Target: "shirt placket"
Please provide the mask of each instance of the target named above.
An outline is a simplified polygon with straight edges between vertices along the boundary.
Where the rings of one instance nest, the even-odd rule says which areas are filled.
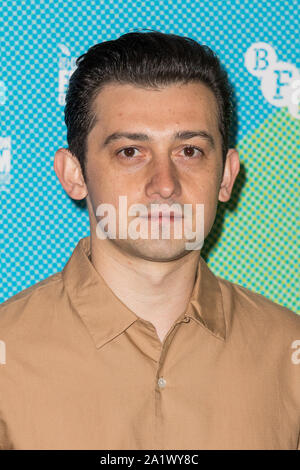
[[[164,447],[161,425],[163,421],[162,416],[161,404],[162,394],[168,393],[168,377],[165,373],[165,364],[170,345],[178,329],[182,323],[186,323],[190,322],[190,317],[184,314],[184,317],[176,321],[172,326],[166,335],[162,343],[161,351],[159,359],[157,365],[155,380],[155,388],[154,393],[155,397],[154,436],[154,448],[160,449]]]

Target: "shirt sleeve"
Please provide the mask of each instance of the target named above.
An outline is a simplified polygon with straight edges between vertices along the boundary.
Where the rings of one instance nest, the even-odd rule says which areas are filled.
[[[7,426],[4,420],[0,417],[0,450],[13,450],[14,448],[13,444],[8,435],[7,428]]]

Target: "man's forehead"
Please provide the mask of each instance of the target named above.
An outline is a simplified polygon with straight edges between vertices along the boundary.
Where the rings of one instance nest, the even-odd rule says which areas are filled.
[[[189,103],[188,96],[192,102],[196,99],[205,103],[213,101],[216,101],[214,94],[210,88],[201,82],[175,83],[171,83],[167,85],[158,87],[146,87],[138,84],[110,82],[102,86],[102,87],[94,100],[95,107],[101,109],[101,105],[109,104],[110,105],[119,105],[118,101],[120,98],[133,106],[137,103],[135,101],[131,101],[131,97],[134,95],[137,100],[141,100],[146,99],[159,103],[163,100],[169,102],[169,106],[176,105],[184,105]],[[171,102],[168,98],[172,98]],[[183,95],[186,98],[183,100]]]
[[[98,94],[93,103],[93,128],[98,125],[104,133],[116,126],[125,124],[139,126],[145,130],[145,126],[149,125],[148,133],[166,135],[174,131],[174,127],[189,129],[192,124],[212,129],[218,123],[218,112],[216,100],[211,90],[201,83],[191,83],[184,84],[172,84],[159,88],[147,88],[130,84],[122,84],[110,83],[105,85]]]

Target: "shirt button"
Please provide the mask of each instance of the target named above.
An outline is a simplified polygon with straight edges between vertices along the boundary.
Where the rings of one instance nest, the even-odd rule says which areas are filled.
[[[190,318],[186,316],[185,316],[183,320],[185,322],[189,322],[190,320]]]
[[[158,380],[158,385],[160,388],[164,388],[166,385],[166,380],[162,377],[161,376]]]

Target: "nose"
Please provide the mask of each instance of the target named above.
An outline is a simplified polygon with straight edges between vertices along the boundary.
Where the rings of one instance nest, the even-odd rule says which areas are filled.
[[[181,187],[177,170],[173,162],[169,158],[162,161],[163,160],[153,162],[153,166],[151,172],[148,183],[146,185],[146,193],[147,197],[151,198],[155,198],[160,197],[166,199],[177,197],[181,194]]]

